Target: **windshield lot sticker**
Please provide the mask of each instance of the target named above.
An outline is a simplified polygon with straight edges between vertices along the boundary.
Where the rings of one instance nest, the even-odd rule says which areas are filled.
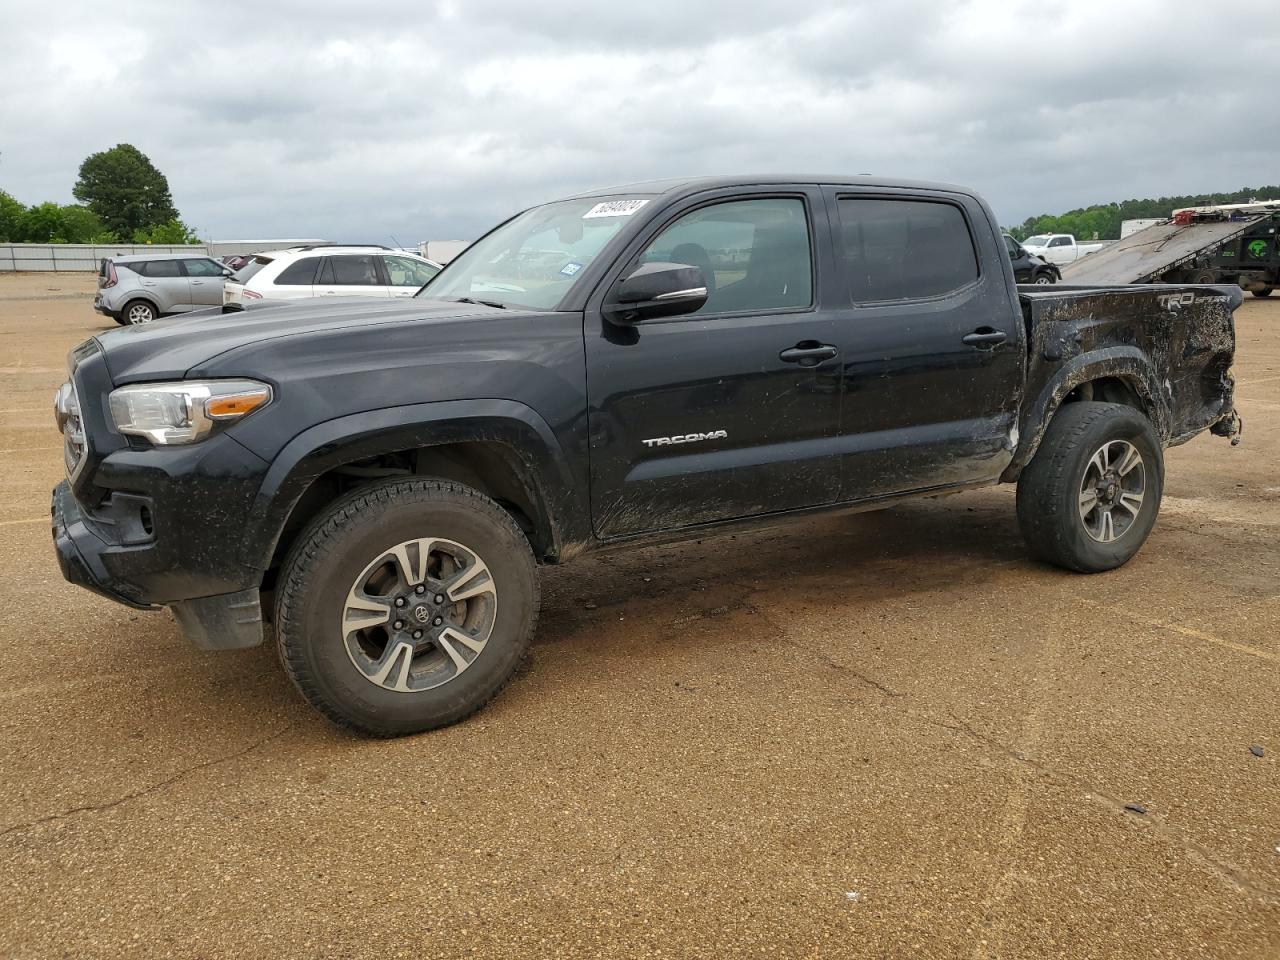
[[[577,262],[568,262],[558,273],[567,277],[571,277],[581,270],[583,265]]]
[[[583,215],[582,219],[609,217],[631,216],[644,205],[648,202],[648,199],[624,200],[606,201],[598,203]]]

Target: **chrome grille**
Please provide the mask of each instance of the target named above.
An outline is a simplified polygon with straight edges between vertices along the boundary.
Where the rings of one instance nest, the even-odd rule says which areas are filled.
[[[84,459],[86,451],[85,437],[78,398],[73,380],[68,380],[59,389],[55,395],[54,407],[57,424],[64,437],[64,462],[68,476],[74,477]]]

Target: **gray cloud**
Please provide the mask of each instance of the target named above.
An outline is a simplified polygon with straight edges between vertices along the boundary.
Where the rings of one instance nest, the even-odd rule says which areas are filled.
[[[1242,0],[1232,8],[1233,36],[1225,36],[1220,12],[1199,2],[1139,0],[1122,5],[1079,0],[1047,7],[996,0],[961,3],[892,0],[807,7],[773,0],[649,0],[648,4],[541,4],[510,0],[378,3],[284,2],[250,8],[181,2],[32,4],[0,0],[0,186],[24,201],[68,200],[79,162],[89,153],[127,140],[147,152],[167,175],[183,217],[211,236],[318,236],[357,240],[469,237],[522,206],[588,187],[682,174],[798,171],[869,172],[966,182],[984,191],[1004,223],[1088,203],[1280,181],[1280,126],[1272,119],[1272,61],[1280,42],[1280,8],[1271,0]]]

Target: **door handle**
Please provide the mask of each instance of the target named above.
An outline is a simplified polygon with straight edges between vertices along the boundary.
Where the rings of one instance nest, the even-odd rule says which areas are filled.
[[[790,363],[798,363],[804,366],[814,366],[838,355],[838,349],[834,346],[810,340],[806,340],[780,352],[779,357],[782,361]]]
[[[984,325],[972,333],[966,335],[962,338],[962,342],[980,349],[994,348],[1008,339],[1007,334]]]

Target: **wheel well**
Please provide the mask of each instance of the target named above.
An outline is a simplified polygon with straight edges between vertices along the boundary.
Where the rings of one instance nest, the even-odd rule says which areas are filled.
[[[489,497],[510,514],[529,540],[535,556],[540,560],[553,559],[555,543],[548,515],[533,477],[511,448],[503,444],[483,441],[468,441],[392,452],[340,465],[315,478],[300,497],[287,519],[273,555],[264,588],[273,584],[276,571],[296,539],[309,522],[334,501],[355,489],[384,479],[402,476],[428,476],[462,483]]]
[[[1062,400],[1062,404],[1080,401],[1094,401],[1115,403],[1134,407],[1149,416],[1147,406],[1129,382],[1117,377],[1103,377],[1080,384],[1068,393]]]

